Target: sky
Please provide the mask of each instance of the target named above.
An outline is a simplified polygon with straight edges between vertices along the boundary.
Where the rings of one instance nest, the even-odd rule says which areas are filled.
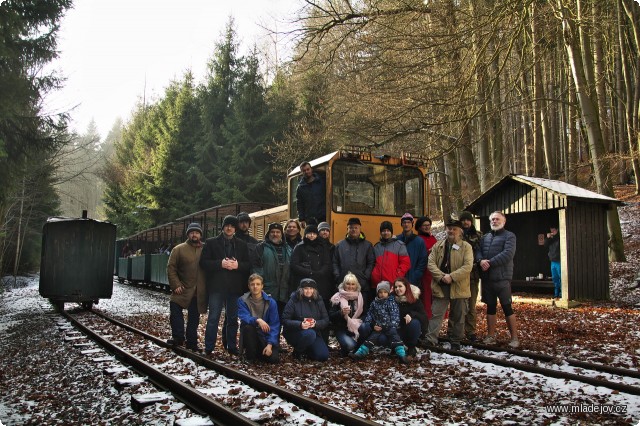
[[[169,1],[165,0],[75,0],[73,9],[69,10],[61,22],[58,38],[59,57],[50,66],[66,79],[65,87],[47,98],[46,109],[52,113],[71,111],[71,129],[84,134],[93,118],[102,139],[106,136],[119,116],[126,122],[138,100],[146,94],[146,100],[161,97],[171,80],[180,80],[186,71],[190,69],[199,83],[206,74],[208,61],[211,57],[216,43],[220,40],[230,16],[234,17],[241,53],[246,53],[251,46],[273,46],[273,38],[263,27],[282,31],[300,6],[298,0],[242,0],[238,1],[200,0]],[[278,53],[281,58],[287,48],[285,40],[278,43]]]

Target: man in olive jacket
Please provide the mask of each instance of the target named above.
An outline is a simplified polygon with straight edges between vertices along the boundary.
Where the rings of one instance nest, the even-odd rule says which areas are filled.
[[[199,263],[202,251],[202,244],[201,240],[202,230],[198,223],[191,223],[187,228],[186,233],[188,238],[185,242],[178,245],[171,252],[167,267],[167,274],[172,294],[170,300],[170,323],[173,337],[166,342],[173,345],[182,345],[185,341],[185,331],[183,309],[187,309],[188,315],[186,334],[186,345],[188,349],[199,351],[197,340],[197,329],[199,322],[199,315],[207,313],[207,298],[204,271],[200,268]]]
[[[432,310],[433,315],[429,322],[428,330],[426,338],[431,345],[437,345],[439,333],[444,315],[449,305],[450,307],[449,319],[453,324],[453,329],[450,333],[452,349],[460,350],[460,345],[464,332],[465,315],[468,309],[468,300],[471,294],[470,287],[470,273],[473,267],[474,255],[471,245],[462,239],[463,231],[461,222],[457,220],[450,220],[446,225],[447,237],[434,245],[428,259],[428,268],[432,276],[431,286],[433,295]]]

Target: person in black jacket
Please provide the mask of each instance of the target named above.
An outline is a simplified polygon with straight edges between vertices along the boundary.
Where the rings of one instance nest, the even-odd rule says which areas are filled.
[[[205,272],[208,296],[209,312],[205,333],[205,354],[210,355],[214,348],[217,337],[219,319],[223,306],[225,309],[225,321],[223,325],[222,338],[223,347],[231,354],[237,355],[238,308],[237,300],[242,295],[249,276],[251,266],[247,244],[235,237],[235,232],[238,226],[238,222],[236,216],[226,216],[223,220],[221,233],[217,236],[206,240],[200,260],[200,265]]]
[[[299,359],[304,356],[317,361],[327,361],[329,353],[327,344],[322,336],[322,331],[328,327],[329,323],[328,313],[322,300],[318,293],[316,282],[312,279],[306,278],[301,281],[297,290],[291,294],[291,297],[284,309],[282,317],[283,335],[288,344],[294,348],[294,358]]]
[[[318,235],[316,225],[310,224],[305,229],[305,235],[303,241],[294,248],[291,259],[291,283],[298,283],[304,278],[312,278],[316,282],[318,291],[324,302],[326,308],[329,304],[329,299],[335,290],[332,280],[332,260],[330,256],[329,247],[322,242]]]
[[[423,304],[420,299],[420,290],[417,286],[410,284],[406,278],[402,277],[398,277],[394,283],[395,300],[399,307],[400,317],[399,335],[407,347],[407,356],[412,358],[416,356],[417,352],[416,347],[419,339],[422,333],[427,331],[428,323],[427,315]]]

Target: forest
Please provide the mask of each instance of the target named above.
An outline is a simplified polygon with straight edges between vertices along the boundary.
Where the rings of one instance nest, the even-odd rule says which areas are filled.
[[[242,201],[267,201],[282,205],[286,200],[286,173],[302,160],[314,158],[347,145],[364,145],[377,153],[396,154],[405,150],[427,158],[433,198],[438,202],[434,217],[445,217],[460,210],[507,174],[513,173],[562,180],[612,197],[615,184],[639,184],[640,5],[632,0],[363,0],[301,0],[298,14],[289,18],[294,28],[281,35],[295,41],[292,56],[277,63],[256,48],[241,56],[232,19],[212,50],[205,80],[196,82],[191,72],[167,84],[164,94],[153,101],[141,102],[129,118],[117,124],[99,149],[102,165],[86,167],[104,183],[104,217],[117,224],[120,236],[173,220],[184,214],[220,204]],[[53,159],[80,143],[66,132],[64,117],[40,117],[37,110],[39,91],[53,88],[55,81],[38,82],[32,74],[55,54],[55,24],[70,2],[49,0],[4,2],[2,6],[2,49],[14,55],[1,55],[0,88],[18,92],[14,79],[23,79],[30,90],[0,99],[0,169],[3,184],[0,190],[0,244],[4,265],[15,263],[16,243],[26,228],[17,221],[30,208],[50,214],[57,209],[53,178],[61,176]],[[625,259],[617,210],[609,210],[610,259]],[[49,40],[31,52],[15,41],[27,41],[24,31],[50,25]],[[30,202],[21,193],[49,175],[52,182],[41,182],[43,193]],[[21,7],[48,11],[43,20],[16,12]],[[33,166],[43,164],[53,169],[34,173]],[[32,224],[43,220],[31,215]]]

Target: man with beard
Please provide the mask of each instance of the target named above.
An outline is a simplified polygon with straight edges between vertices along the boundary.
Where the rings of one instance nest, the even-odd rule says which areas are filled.
[[[202,252],[202,244],[201,240],[202,230],[198,223],[190,223],[186,231],[187,241],[178,245],[171,252],[167,267],[167,275],[172,293],[170,301],[170,323],[173,337],[167,341],[170,345],[181,346],[185,341],[185,327],[183,313],[183,309],[187,309],[188,315],[186,334],[186,348],[196,351],[202,350],[197,345],[198,338],[197,331],[201,312],[203,315],[207,310],[205,279],[203,270],[198,266]]]
[[[428,325],[427,339],[430,345],[437,346],[439,333],[445,312],[449,306],[449,320],[453,325],[453,330],[448,330],[451,337],[451,349],[460,350],[460,343],[463,337],[465,316],[470,295],[469,280],[474,259],[471,245],[462,239],[463,230],[460,221],[450,220],[446,225],[447,239],[438,242],[433,248],[428,260],[428,268],[432,276],[432,291],[433,295],[432,310],[433,315]]]
[[[276,300],[280,319],[284,308],[290,297],[289,277],[292,248],[283,240],[283,227],[279,222],[269,224],[267,236],[263,242],[259,243],[256,247],[255,261],[253,272],[262,276],[264,280],[264,291]]]
[[[209,311],[205,333],[205,351],[208,356],[212,353],[217,339],[219,320],[223,307],[225,308],[225,319],[222,331],[222,340],[223,346],[231,355],[237,355],[238,308],[237,300],[242,294],[248,279],[251,265],[247,245],[234,235],[238,225],[236,216],[227,215],[223,220],[221,233],[217,236],[206,240],[200,261],[200,266],[205,270],[208,295]]]
[[[513,273],[513,260],[516,248],[516,235],[505,229],[506,217],[501,211],[495,211],[490,216],[491,232],[486,234],[481,238],[479,246],[475,254],[475,259],[482,271],[482,301],[487,304],[487,337],[483,340],[483,344],[496,344],[497,308],[497,300],[499,300],[505,315],[511,338],[509,346],[516,349],[519,345],[516,316],[513,311],[510,284]]]
[[[255,248],[258,243],[257,239],[250,235],[249,230],[252,220],[248,213],[244,212],[240,212],[237,216],[238,222],[238,228],[236,231],[235,236],[246,243],[248,247],[250,258],[252,265],[255,263]]]

